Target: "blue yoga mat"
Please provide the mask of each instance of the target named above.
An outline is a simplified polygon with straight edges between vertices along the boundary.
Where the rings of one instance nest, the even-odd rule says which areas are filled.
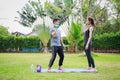
[[[97,70],[93,71],[85,69],[79,68],[66,68],[62,70],[55,69],[51,69],[52,72],[76,72],[74,73],[79,72],[99,72]],[[42,72],[48,72],[48,69],[42,69],[41,73]]]

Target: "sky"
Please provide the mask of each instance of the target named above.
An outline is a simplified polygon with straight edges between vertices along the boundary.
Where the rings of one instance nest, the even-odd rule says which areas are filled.
[[[27,2],[27,0],[0,0],[0,25],[2,25],[6,27],[7,27],[9,32],[13,32],[18,31],[23,33],[26,34],[32,31],[30,28],[28,28],[24,27],[17,22],[13,21],[16,19],[14,18],[19,16],[17,12],[17,11],[22,9],[22,8]]]
[[[17,11],[20,11],[28,1],[29,0],[0,0],[0,25],[2,25],[8,28],[8,30],[11,34],[11,32],[16,32],[16,31],[26,34],[30,33],[32,30],[31,28],[25,27],[18,23],[19,22],[14,21],[15,19],[15,17],[19,17],[19,13],[18,15]],[[42,3],[47,0],[40,0],[42,1]],[[54,1],[52,0],[51,0],[49,1]]]

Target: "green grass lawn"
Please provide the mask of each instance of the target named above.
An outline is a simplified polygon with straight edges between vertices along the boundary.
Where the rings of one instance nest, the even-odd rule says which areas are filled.
[[[93,55],[95,62],[97,70],[98,68],[98,73],[31,73],[30,70],[30,65],[32,64],[36,65],[37,64],[41,64],[42,66],[42,68],[47,68],[49,60],[51,56],[51,54],[49,53],[45,54],[31,53],[0,53],[0,80],[120,80],[120,54],[95,54]],[[81,54],[65,54],[65,56],[63,68],[87,68],[87,61],[86,57]],[[53,68],[57,68],[58,66],[58,60],[59,58],[58,55],[54,63]]]

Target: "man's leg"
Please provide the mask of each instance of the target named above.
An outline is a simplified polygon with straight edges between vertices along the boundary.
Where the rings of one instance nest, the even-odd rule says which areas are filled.
[[[48,66],[49,66],[48,70],[50,70],[53,64],[56,57],[57,49],[56,45],[55,47],[54,45],[52,48],[52,57],[51,58]]]
[[[61,67],[63,63],[64,58],[64,54],[62,46],[60,46],[58,50],[58,54],[60,58],[59,61],[59,68],[61,71],[62,68]]]

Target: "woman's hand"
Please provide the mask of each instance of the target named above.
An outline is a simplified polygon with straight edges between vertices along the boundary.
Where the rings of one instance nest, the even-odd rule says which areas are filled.
[[[87,45],[86,43],[85,50],[87,50],[89,46],[88,43]]]

